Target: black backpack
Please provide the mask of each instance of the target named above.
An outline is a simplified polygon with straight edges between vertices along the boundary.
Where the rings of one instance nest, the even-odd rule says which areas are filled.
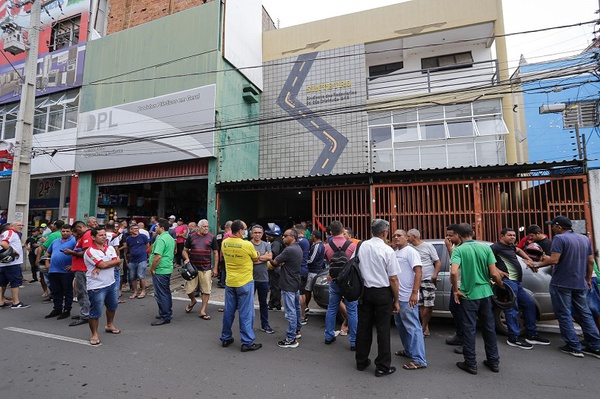
[[[337,279],[339,272],[341,271],[348,261],[348,259],[345,252],[352,242],[346,241],[341,248],[337,247],[331,240],[330,244],[331,248],[335,251],[329,262],[329,274],[333,280]]]
[[[364,282],[360,271],[359,264],[358,251],[362,242],[358,244],[353,257],[348,261],[339,273],[337,277],[337,284],[342,295],[347,301],[355,301],[361,299],[363,292]]]

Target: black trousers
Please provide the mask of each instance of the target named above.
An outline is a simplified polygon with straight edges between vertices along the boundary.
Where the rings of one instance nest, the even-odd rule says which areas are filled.
[[[52,295],[54,306],[54,310],[61,312],[70,312],[72,308],[73,296],[73,286],[74,272],[68,272],[66,273],[50,273],[48,274],[50,282],[50,288]]]
[[[279,285],[280,271],[280,265],[271,270],[268,271],[269,277],[269,298],[268,305],[272,308],[281,308],[282,304],[281,299],[281,290]]]
[[[378,354],[374,362],[377,370],[387,371],[391,364],[390,329],[394,298],[390,287],[376,288],[365,288],[362,302],[359,302],[358,309],[358,323],[356,341],[356,355],[355,357],[358,368],[367,364],[373,337],[373,326],[376,328],[377,336]]]

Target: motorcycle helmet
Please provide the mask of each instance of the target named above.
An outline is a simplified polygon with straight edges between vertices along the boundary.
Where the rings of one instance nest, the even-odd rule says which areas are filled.
[[[16,258],[15,253],[12,247],[9,246],[7,249],[0,247],[0,263],[9,263],[15,260]]]
[[[182,265],[184,266],[178,270],[180,271],[181,275],[184,280],[189,281],[193,280],[198,275],[198,271],[194,265],[190,262],[187,262],[189,263]]]
[[[268,223],[269,230],[266,230],[265,232],[266,234],[276,236],[281,235],[281,229],[277,224],[273,223]]]
[[[536,243],[530,243],[524,247],[524,252],[534,261],[540,261],[542,257],[544,254],[544,252],[540,245]]]
[[[496,283],[492,287],[493,294],[492,299],[493,303],[498,307],[502,309],[508,309],[514,306],[515,300],[515,296],[514,292],[511,287],[504,283],[500,288]]]

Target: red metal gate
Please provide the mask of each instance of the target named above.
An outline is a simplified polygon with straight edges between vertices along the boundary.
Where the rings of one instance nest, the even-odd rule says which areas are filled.
[[[581,221],[590,235],[592,229],[587,176],[574,176],[538,178],[520,178],[398,184],[378,184],[371,187],[352,187],[317,189],[313,190],[313,211],[316,226],[326,226],[336,219],[355,230],[358,238],[365,239],[370,236],[369,228],[372,218],[382,218],[389,221],[392,229],[405,229],[416,228],[420,230],[424,238],[443,238],[448,224],[464,222],[473,225],[477,239],[496,241],[502,227],[511,227],[520,232],[518,236],[523,236],[525,228],[534,224],[540,225],[547,234],[551,235],[550,229],[543,224],[558,214],[566,215],[574,221]]]

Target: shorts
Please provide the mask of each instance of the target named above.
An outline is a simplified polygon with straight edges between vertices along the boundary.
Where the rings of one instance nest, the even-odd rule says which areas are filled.
[[[19,288],[22,284],[22,276],[21,265],[15,265],[0,267],[0,287],[7,287],[8,284],[10,284],[11,288]]]
[[[300,286],[302,290],[303,288],[301,287],[306,287],[308,278],[308,275],[303,275],[299,276],[301,277],[301,284]]]
[[[210,270],[203,271],[199,270],[197,277],[189,281],[185,281],[184,285],[186,294],[191,294],[195,292],[199,283],[202,294],[210,295],[212,286],[212,271]]]
[[[144,261],[136,263],[132,262],[129,262],[129,277],[130,281],[137,280],[145,279],[146,277],[146,270],[148,265],[147,261]]]
[[[600,290],[598,286],[598,281],[596,277],[592,277],[592,287],[589,292],[587,298],[588,305],[593,316],[594,317],[600,317]]]
[[[422,307],[434,307],[436,286],[429,280],[422,280],[419,290],[420,294],[419,297],[418,305]]]
[[[118,306],[118,289],[114,289],[116,284],[116,282],[109,286],[98,289],[88,290],[88,295],[90,303],[89,319],[99,319],[102,315],[102,308],[104,304],[107,310],[112,311],[116,310]]]
[[[308,273],[304,290],[308,292],[312,292],[314,285],[316,281],[317,273]]]

